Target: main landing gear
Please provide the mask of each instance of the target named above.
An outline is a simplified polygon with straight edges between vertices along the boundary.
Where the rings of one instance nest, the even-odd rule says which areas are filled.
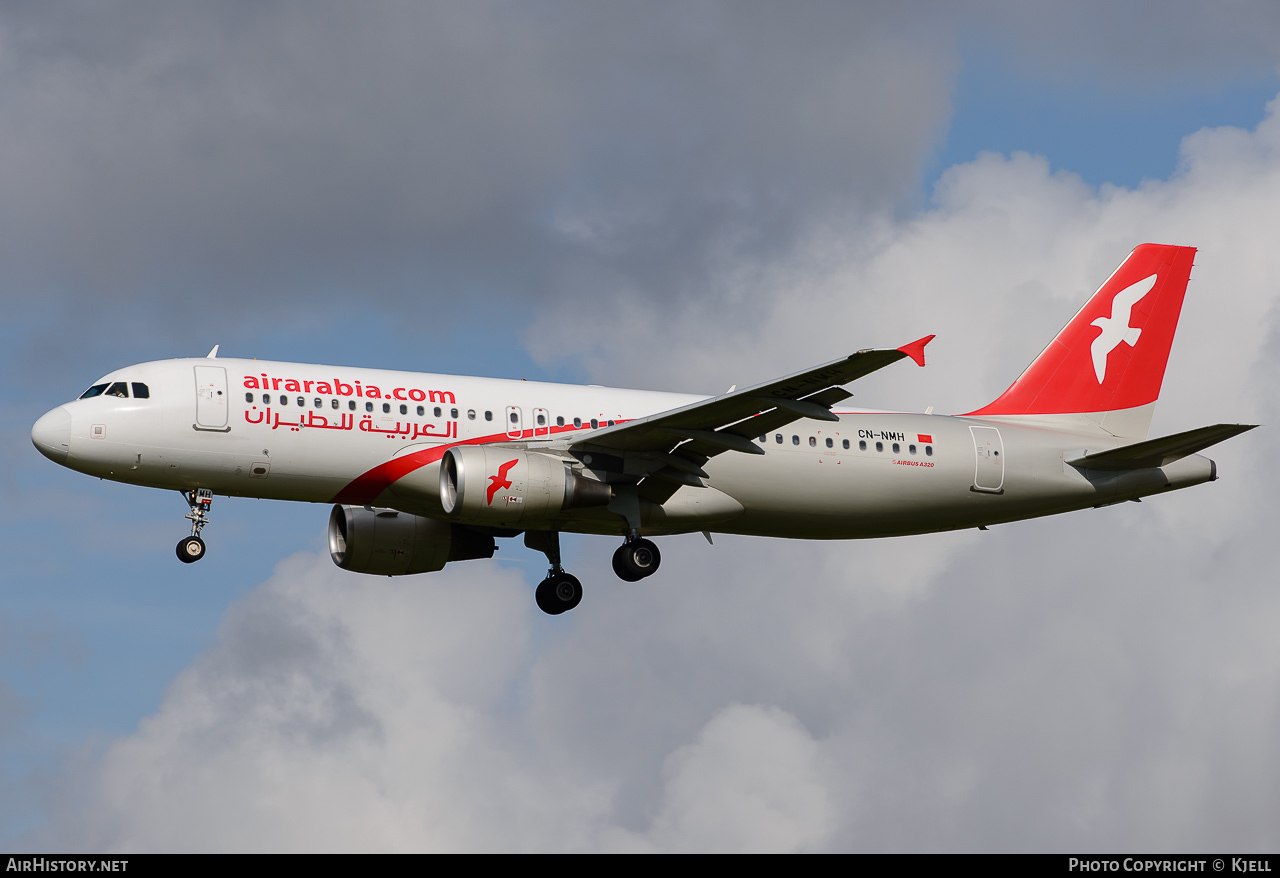
[[[538,607],[547,614],[558,615],[574,608],[581,602],[583,590],[580,581],[562,569],[558,531],[525,531],[525,543],[529,548],[544,552],[551,566],[547,576],[537,587],[535,597]],[[633,535],[613,554],[613,568],[618,577],[630,583],[653,575],[659,568],[661,557],[658,547],[650,540]]]
[[[208,515],[212,500],[212,491],[206,487],[183,493],[191,511],[184,517],[192,521],[192,534],[177,543],[176,552],[177,556],[183,563],[192,563],[203,558],[206,552],[206,546],[200,535],[203,528],[209,521]]]
[[[528,547],[543,552],[551,565],[547,576],[538,586],[535,592],[535,599],[538,606],[542,611],[550,615],[558,615],[573,609],[581,602],[583,591],[580,581],[562,569],[558,531],[526,531],[525,542]]]
[[[657,545],[645,538],[631,537],[615,551],[612,561],[613,570],[619,578],[629,582],[634,582],[649,576],[656,572],[660,566],[661,556]]]

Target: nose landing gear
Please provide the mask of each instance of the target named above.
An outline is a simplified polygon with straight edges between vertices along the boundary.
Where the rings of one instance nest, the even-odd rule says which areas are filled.
[[[192,563],[203,558],[206,552],[206,546],[200,535],[203,528],[209,521],[208,513],[212,502],[212,491],[206,487],[182,493],[191,510],[185,517],[192,521],[192,534],[177,543],[176,552],[177,556],[183,563]]]
[[[649,576],[658,570],[661,560],[661,556],[657,545],[645,538],[632,537],[615,551],[612,561],[613,568],[618,577],[629,582],[634,582]]]

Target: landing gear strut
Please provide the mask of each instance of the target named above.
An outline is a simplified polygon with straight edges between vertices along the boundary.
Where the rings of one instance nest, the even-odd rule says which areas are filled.
[[[563,570],[561,562],[558,531],[526,531],[525,544],[530,548],[544,552],[550,565],[547,577],[538,585],[535,594],[536,603],[541,610],[550,615],[559,615],[576,607],[581,601],[583,592],[581,584],[577,578]]]
[[[661,560],[661,556],[657,545],[645,538],[632,537],[615,551],[612,561],[613,568],[618,577],[629,582],[634,582],[651,575],[658,570]]]
[[[206,546],[200,535],[203,528],[209,521],[208,513],[212,502],[212,491],[206,487],[183,493],[191,511],[184,517],[192,521],[192,534],[177,543],[176,552],[177,556],[183,563],[192,563],[204,557],[206,550]]]

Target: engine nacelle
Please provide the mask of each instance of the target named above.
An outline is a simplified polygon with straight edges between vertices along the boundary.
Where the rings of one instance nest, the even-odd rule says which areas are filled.
[[[497,548],[493,536],[476,532],[460,525],[392,510],[336,505],[331,512],[328,533],[331,556],[338,567],[355,572],[389,576],[438,571],[448,562],[492,557]]]
[[[454,446],[442,458],[440,470],[440,497],[445,513],[461,520],[507,527],[544,521],[566,510],[605,506],[612,500],[613,493],[608,484],[576,474],[567,465],[564,459],[551,455],[490,446]]]

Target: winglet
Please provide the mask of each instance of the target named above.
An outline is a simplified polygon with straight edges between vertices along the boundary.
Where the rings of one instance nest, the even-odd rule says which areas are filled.
[[[897,350],[903,353],[915,361],[921,367],[925,366],[924,350],[926,345],[934,339],[937,335],[932,334],[900,347]]]
[[[206,358],[216,358],[220,345],[216,344],[207,355]]]

